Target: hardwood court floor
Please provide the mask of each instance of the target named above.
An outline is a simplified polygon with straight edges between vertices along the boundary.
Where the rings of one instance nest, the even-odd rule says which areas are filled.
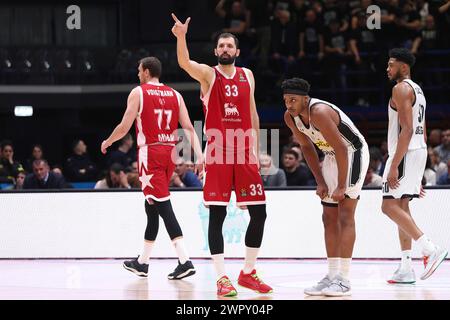
[[[184,299],[200,299],[204,300],[217,299],[215,292],[215,276],[211,261],[198,259],[193,261],[198,273],[184,280],[169,281],[166,277],[176,265],[176,260],[172,259],[151,260],[148,278],[139,278],[122,267],[122,260],[103,259],[101,260],[0,260],[0,300],[17,299],[80,299],[87,300],[106,299],[110,300],[145,299],[171,300]],[[305,297],[302,289],[317,282],[326,273],[326,260],[261,260],[258,265],[258,272],[262,279],[275,288],[271,295],[261,295],[237,286],[236,280],[243,262],[239,260],[229,260],[227,264],[227,272],[239,292],[236,300],[249,300],[254,299],[267,300],[340,299],[367,300],[427,300],[431,299],[450,300],[450,260],[443,262],[432,277],[424,281],[419,280],[413,285],[390,285],[385,282],[398,266],[398,261],[362,260],[354,260],[352,266],[352,284],[353,296],[341,298]],[[423,269],[421,261],[413,261],[418,280]]]

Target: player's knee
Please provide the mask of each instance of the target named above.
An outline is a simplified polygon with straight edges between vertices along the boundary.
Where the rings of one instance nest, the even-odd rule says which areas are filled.
[[[213,255],[218,254],[223,254],[224,250],[223,236],[222,231],[223,224],[226,216],[226,206],[217,206],[211,205],[210,208],[209,224],[208,231],[208,241],[210,249],[210,253]]]
[[[385,215],[390,216],[390,215],[391,209],[390,211],[391,206],[387,201],[383,200],[381,207],[381,210]]]
[[[328,228],[337,226],[338,222],[338,217],[336,213],[324,212],[323,211],[322,217],[322,221],[325,228]]]
[[[339,221],[341,228],[353,228],[355,227],[355,223],[354,216],[352,215],[347,215],[345,214],[339,217]]]
[[[264,230],[265,221],[267,216],[266,211],[266,205],[254,205],[249,207],[250,221],[247,230],[245,239],[245,243],[247,247],[255,248],[259,248],[261,246]]]
[[[250,218],[256,222],[265,224],[264,223],[267,217],[266,209],[266,205],[264,204],[262,205],[253,205],[248,207]]]
[[[158,233],[159,225],[159,217],[155,206],[149,204],[146,200],[145,205],[145,210],[147,217],[147,224],[144,235],[144,239],[148,241],[155,241]]]
[[[178,237],[179,237],[183,236],[180,225],[179,224],[173,211],[170,200],[166,200],[168,201],[160,202],[155,202],[155,205],[159,214],[163,220],[170,238],[172,240]]]
[[[354,211],[350,209],[344,208],[340,208],[339,213],[339,217],[338,217],[341,228],[352,227],[354,227],[355,223],[354,215]]]

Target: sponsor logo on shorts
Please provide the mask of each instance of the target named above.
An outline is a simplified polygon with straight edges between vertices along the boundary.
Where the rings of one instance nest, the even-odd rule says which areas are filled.
[[[211,192],[210,191],[209,196],[214,197],[216,196],[216,193],[215,192]]]

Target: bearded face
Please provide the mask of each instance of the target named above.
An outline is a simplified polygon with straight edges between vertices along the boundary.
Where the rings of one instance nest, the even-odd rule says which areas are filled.
[[[237,56],[236,55],[232,56],[227,53],[223,53],[222,55],[218,56],[218,63],[222,65],[230,65],[234,63],[236,59]]]
[[[225,38],[219,38],[217,46],[215,50],[215,55],[217,56],[218,62],[219,64],[224,65],[230,65],[234,63],[236,59],[239,55],[239,49],[236,48],[236,44],[233,37],[227,37]]]

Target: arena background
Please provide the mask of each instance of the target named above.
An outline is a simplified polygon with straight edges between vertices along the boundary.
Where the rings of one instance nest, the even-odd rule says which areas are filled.
[[[252,68],[256,79],[256,101],[262,129],[279,129],[279,156],[292,145],[290,132],[283,122],[284,107],[280,86],[284,78],[295,76],[307,78],[312,84],[311,95],[337,104],[354,122],[366,138],[369,146],[377,148],[385,162],[385,143],[387,132],[387,108],[392,86],[385,73],[389,48],[402,46],[414,49],[417,61],[411,78],[422,87],[427,100],[427,133],[440,132],[436,147],[444,143],[445,130],[450,128],[449,94],[450,84],[450,10],[447,1],[304,1],[274,0],[220,1],[196,0],[145,1],[141,0],[77,1],[81,16],[81,29],[68,29],[69,18],[78,11],[66,11],[72,3],[61,1],[16,1],[1,1],[0,8],[0,141],[10,140],[14,148],[14,159],[24,166],[30,158],[33,145],[40,144],[52,169],[59,169],[66,178],[66,190],[16,190],[16,176],[3,176],[0,185],[0,259],[73,258],[132,258],[139,249],[145,221],[143,198],[138,187],[131,190],[93,190],[93,186],[107,174],[107,158],[100,153],[100,145],[123,116],[129,91],[138,84],[137,63],[141,57],[153,55],[162,60],[163,70],[161,81],[174,87],[183,95],[192,121],[203,121],[203,112],[199,97],[199,86],[178,66],[175,47],[176,41],[170,30],[173,24],[170,13],[175,12],[182,22],[190,16],[188,43],[191,59],[211,65],[217,63],[213,53],[215,35],[225,28],[245,26],[239,36],[242,53],[236,65]],[[268,216],[267,237],[262,258],[324,258],[320,202],[314,197],[314,184],[310,178],[304,186],[268,188]],[[357,238],[354,258],[398,258],[396,227],[380,211],[381,193],[380,188],[366,188],[357,210]],[[426,181],[427,196],[422,200],[415,200],[412,205],[418,223],[443,246],[450,247],[448,232],[450,225],[447,162],[430,163],[431,171],[439,171],[446,177],[441,185]],[[201,206],[201,191],[192,189],[182,190],[174,187],[172,191],[174,207],[187,238],[193,257],[208,258],[203,227],[208,214]],[[72,143],[80,138],[85,142],[90,161],[96,165],[96,174],[89,180],[77,181],[66,176],[67,159],[72,155]],[[309,8],[317,13],[317,31],[330,48],[345,46],[341,54],[326,54],[319,60],[316,51],[308,46],[300,60],[299,36],[309,29],[305,22]],[[227,257],[243,257],[242,230],[248,221],[247,213],[231,207],[231,219],[243,219],[237,223],[229,221],[224,230],[230,240],[226,251]],[[369,32],[365,24],[369,15],[364,6],[371,3],[381,6],[383,15],[393,15],[393,21]],[[154,257],[175,257],[166,234],[161,233]],[[33,116],[19,116],[16,106],[32,106]],[[351,38],[356,42],[361,59],[358,64],[350,47]],[[334,23],[342,30],[333,35],[327,28]],[[414,29],[404,26],[420,22]],[[261,46],[268,50],[266,58]],[[285,247],[286,239],[293,247]]]

